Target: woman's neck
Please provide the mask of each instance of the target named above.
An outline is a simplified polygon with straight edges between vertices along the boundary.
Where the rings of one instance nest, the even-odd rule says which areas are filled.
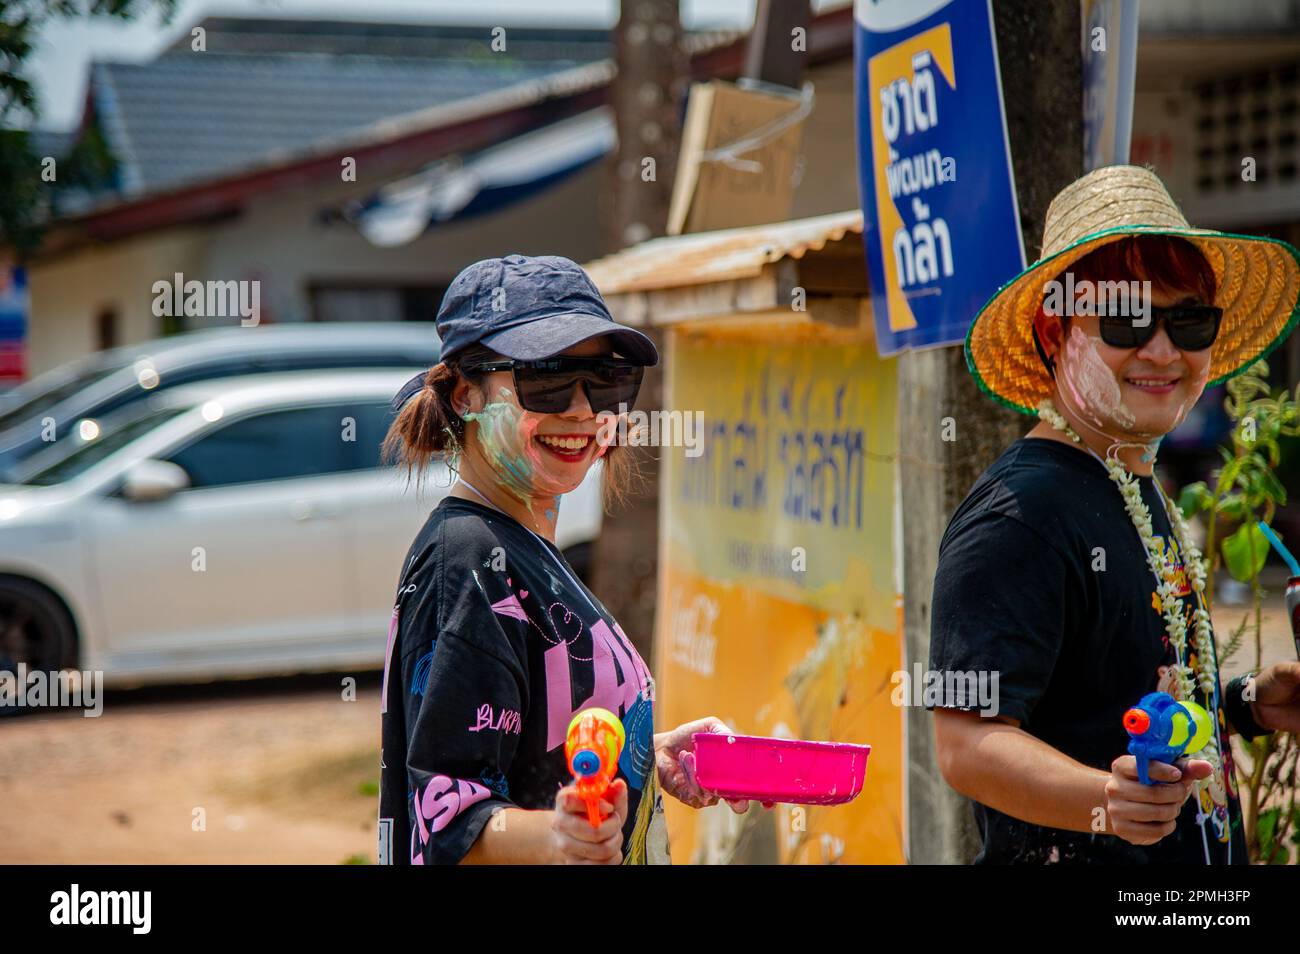
[[[487,464],[477,455],[467,452],[458,463],[458,473],[461,478],[451,487],[450,496],[488,504],[497,508],[547,540],[554,542],[560,503],[560,497],[547,496],[535,497],[526,502],[519,499],[505,489]]]
[[[1099,433],[1094,427],[1082,421],[1072,408],[1057,395],[1053,402],[1056,409],[1080,438],[1085,446],[1105,461],[1112,445],[1116,443],[1116,438]],[[1134,438],[1128,438],[1117,452],[1117,456],[1133,475],[1143,477],[1152,476],[1154,459],[1145,459],[1149,452]],[[1046,421],[1041,421],[1028,432],[1028,436],[1055,440],[1070,446],[1076,446],[1072,438]]]

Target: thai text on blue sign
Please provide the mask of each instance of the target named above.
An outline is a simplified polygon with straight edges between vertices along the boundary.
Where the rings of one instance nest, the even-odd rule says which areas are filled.
[[[857,0],[855,11],[855,55],[859,168],[865,241],[879,354],[890,355],[904,350],[964,342],[972,318],[998,288],[1025,268],[989,0]]]

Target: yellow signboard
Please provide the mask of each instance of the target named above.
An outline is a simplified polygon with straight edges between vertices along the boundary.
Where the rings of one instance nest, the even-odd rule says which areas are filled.
[[[660,605],[655,644],[658,723],[668,727],[713,713],[743,734],[871,744],[864,789],[852,803],[840,806],[785,806],[735,817],[724,804],[698,812],[674,802],[667,806],[673,862],[903,863],[904,859],[904,716],[891,701],[891,675],[904,667],[901,610],[894,560],[896,421],[895,365],[877,358],[869,339],[827,340],[786,327],[778,334],[756,328],[722,335],[680,329],[671,333],[667,407],[703,413],[704,439],[693,447],[662,448]]]

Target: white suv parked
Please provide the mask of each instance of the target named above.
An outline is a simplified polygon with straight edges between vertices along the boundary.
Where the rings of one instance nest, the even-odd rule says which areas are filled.
[[[110,686],[380,665],[401,561],[425,518],[450,487],[446,466],[434,465],[417,491],[396,467],[379,465],[379,446],[391,421],[390,399],[417,368],[390,371],[307,371],[220,379],[182,386],[152,396],[114,418],[78,423],[79,434],[30,459],[19,484],[0,486],[0,670],[74,668],[103,671]],[[570,553],[588,548],[599,531],[602,513],[598,467],[581,486],[563,499],[556,543]]]

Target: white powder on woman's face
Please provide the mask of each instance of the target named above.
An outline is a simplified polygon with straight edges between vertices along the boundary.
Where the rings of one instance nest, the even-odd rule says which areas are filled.
[[[1063,388],[1069,395],[1077,411],[1099,429],[1114,425],[1126,430],[1133,428],[1137,418],[1123,402],[1120,387],[1115,373],[1100,355],[1096,340],[1086,334],[1074,323],[1061,356],[1059,377]]]
[[[574,489],[576,485],[552,474],[532,441],[543,416],[521,408],[511,389],[500,387],[497,400],[485,404],[481,411],[464,413],[463,420],[478,422],[477,440],[483,456],[503,489],[524,504],[531,514],[534,498],[555,498]]]

